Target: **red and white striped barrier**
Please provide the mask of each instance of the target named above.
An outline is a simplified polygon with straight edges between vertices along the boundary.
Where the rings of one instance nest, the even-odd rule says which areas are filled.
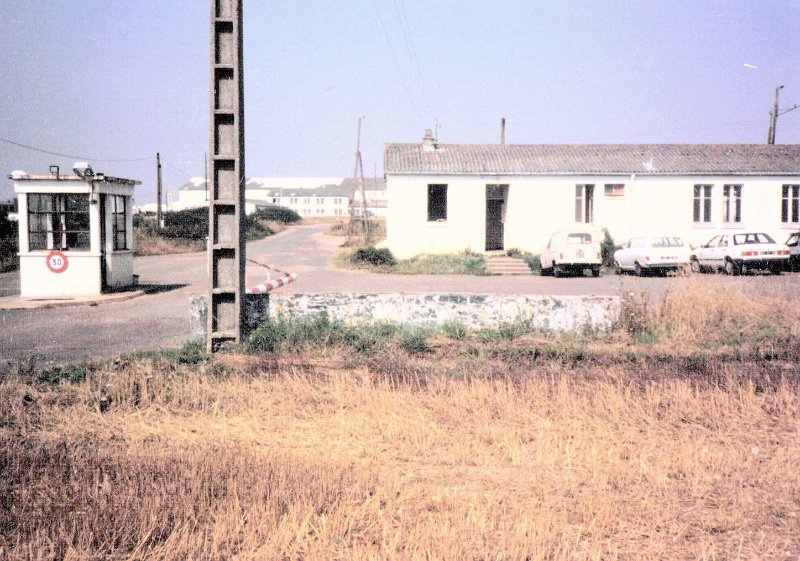
[[[282,277],[272,280],[266,281],[263,283],[247,289],[246,293],[266,293],[292,282],[298,278],[298,273],[289,273]]]

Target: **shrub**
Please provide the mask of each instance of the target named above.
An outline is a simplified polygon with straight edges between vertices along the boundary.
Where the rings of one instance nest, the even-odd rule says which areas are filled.
[[[428,342],[428,337],[431,335],[430,330],[420,327],[415,327],[402,330],[400,334],[400,338],[399,342],[401,347],[410,354],[418,354],[426,352],[430,349]]]
[[[462,323],[458,321],[453,320],[442,323],[441,330],[445,335],[451,339],[463,341],[469,338],[470,332],[468,328]]]
[[[285,224],[298,222],[302,220],[301,216],[289,208],[277,206],[259,208],[255,214],[256,218],[263,220],[279,222]]]
[[[522,257],[533,273],[541,274],[541,264],[540,255],[536,255],[524,254]]]
[[[603,228],[604,238],[601,242],[601,248],[602,262],[603,266],[610,267],[614,266],[614,252],[622,247],[616,244],[607,228]]]
[[[11,205],[0,204],[0,272],[16,268],[18,245],[18,223],[8,219],[8,215],[11,209]]]
[[[203,239],[208,236],[209,226],[209,211],[207,207],[197,208],[166,212],[163,216],[164,226],[161,230],[161,236],[169,238],[198,239]]]
[[[373,246],[368,247],[360,248],[355,251],[352,256],[352,260],[357,263],[365,263],[376,266],[394,266],[397,262],[392,253],[388,248],[377,248]]]

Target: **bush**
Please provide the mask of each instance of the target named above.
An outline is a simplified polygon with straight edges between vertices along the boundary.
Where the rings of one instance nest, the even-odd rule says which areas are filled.
[[[161,237],[173,239],[202,240],[209,235],[209,208],[197,208],[166,212],[163,219],[164,225],[160,232]],[[246,240],[259,239],[273,233],[270,229],[262,224],[260,220],[266,220],[257,213],[246,216]],[[141,226],[147,230],[146,219],[142,219]]]
[[[410,354],[418,354],[426,352],[430,349],[428,342],[428,337],[431,335],[430,330],[420,327],[403,329],[400,333],[400,339],[399,341],[401,348]]]
[[[377,248],[373,246],[363,248],[360,248],[355,251],[352,257],[352,260],[357,263],[365,263],[376,266],[394,266],[397,262],[392,253],[388,248]]]
[[[263,220],[279,222],[285,224],[294,223],[302,220],[301,216],[289,208],[277,206],[259,208],[255,214],[256,218]]]
[[[164,225],[160,233],[162,237],[171,238],[196,239],[203,239],[208,236],[209,226],[209,209],[204,207],[166,212],[163,216]]]
[[[602,262],[603,266],[610,267],[614,266],[614,252],[622,247],[616,244],[607,228],[603,228],[604,238],[601,242],[601,248]]]
[[[18,223],[8,219],[8,215],[12,207],[3,203],[0,207],[0,272],[16,268],[18,245]]]

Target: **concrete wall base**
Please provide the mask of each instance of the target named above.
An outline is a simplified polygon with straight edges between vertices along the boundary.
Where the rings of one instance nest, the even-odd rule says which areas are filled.
[[[268,294],[247,294],[245,302],[248,332],[267,319],[270,314],[300,317],[326,312],[329,317],[349,324],[386,321],[409,325],[426,325],[458,322],[470,328],[492,328],[505,323],[524,322],[533,328],[561,332],[602,331],[610,329],[618,321],[621,304],[620,297],[610,296],[478,295],[472,294],[362,294],[340,293],[304,294],[293,293],[272,293]],[[192,337],[206,337],[208,296],[193,296],[190,307],[190,330]]]

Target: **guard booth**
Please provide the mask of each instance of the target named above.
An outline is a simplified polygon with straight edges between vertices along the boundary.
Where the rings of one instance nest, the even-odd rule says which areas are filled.
[[[142,182],[96,174],[87,163],[75,163],[74,175],[61,175],[58,166],[51,166],[49,174],[31,175],[21,171],[13,171],[8,177],[13,181],[18,200],[20,291],[22,297],[61,297],[95,295],[133,285],[133,236],[132,207],[134,187]]]

